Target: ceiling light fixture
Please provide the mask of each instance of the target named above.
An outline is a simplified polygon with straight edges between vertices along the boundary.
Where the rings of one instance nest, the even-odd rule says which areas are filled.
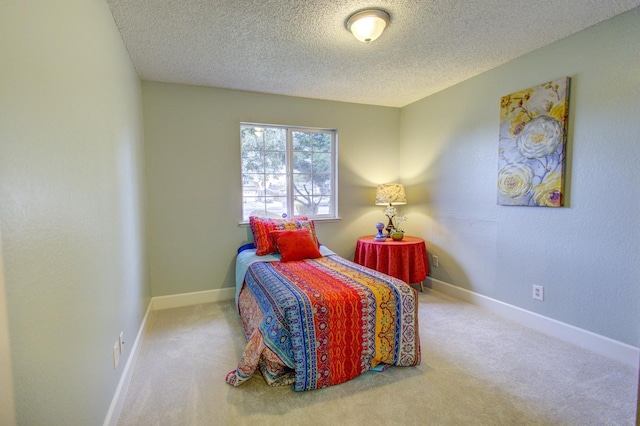
[[[352,32],[356,39],[367,44],[377,39],[383,32],[390,20],[390,16],[388,12],[380,9],[367,9],[355,13],[349,17],[346,23],[347,29]]]

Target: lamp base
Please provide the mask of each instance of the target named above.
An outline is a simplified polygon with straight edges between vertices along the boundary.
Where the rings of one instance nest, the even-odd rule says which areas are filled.
[[[391,234],[394,229],[394,227],[392,221],[392,217],[389,217],[389,222],[386,227],[387,234],[387,238],[391,238]]]

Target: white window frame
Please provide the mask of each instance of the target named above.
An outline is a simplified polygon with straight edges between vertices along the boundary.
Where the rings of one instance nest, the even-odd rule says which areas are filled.
[[[286,131],[286,180],[287,192],[286,209],[281,212],[289,217],[304,215],[314,220],[339,220],[338,209],[338,129],[281,125],[277,125],[251,122],[240,122],[239,131],[240,129],[241,177],[242,192],[241,201],[241,224],[247,224],[249,219],[244,217],[244,205],[245,199],[243,179],[245,173],[242,157],[243,146],[242,145],[242,128],[248,126],[258,128],[271,128],[282,129]],[[316,214],[294,214],[294,204],[295,200],[293,172],[293,133],[300,132],[309,133],[314,132],[329,133],[331,136],[331,185],[331,193],[329,201],[329,209],[328,213]]]

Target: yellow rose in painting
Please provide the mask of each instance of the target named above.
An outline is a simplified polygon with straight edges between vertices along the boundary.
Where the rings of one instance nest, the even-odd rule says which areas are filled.
[[[533,119],[526,124],[516,139],[516,144],[518,148],[523,156],[530,159],[537,158],[542,158],[554,153],[563,140],[563,126],[559,121],[546,115],[542,115]]]
[[[512,138],[516,138],[520,134],[527,124],[531,119],[527,112],[522,110],[514,114],[512,119],[511,119],[509,131]]]
[[[560,103],[553,105],[549,112],[549,116],[557,120],[561,123],[565,121],[566,117],[566,108],[564,103]]]
[[[533,173],[528,165],[517,163],[515,164],[508,164],[499,171],[498,176],[498,189],[499,195],[503,198],[517,199],[526,194],[531,189]]]
[[[556,207],[562,206],[562,175],[558,172],[554,172],[549,174],[545,177],[544,181],[534,187],[534,200],[536,204],[541,206]]]

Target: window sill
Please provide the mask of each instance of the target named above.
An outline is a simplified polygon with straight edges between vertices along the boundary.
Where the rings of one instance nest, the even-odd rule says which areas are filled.
[[[342,220],[342,218],[340,217],[333,217],[329,218],[312,218],[308,220],[312,220],[317,223],[318,222],[338,222]],[[239,222],[238,225],[240,227],[247,227],[249,226],[249,222]]]

